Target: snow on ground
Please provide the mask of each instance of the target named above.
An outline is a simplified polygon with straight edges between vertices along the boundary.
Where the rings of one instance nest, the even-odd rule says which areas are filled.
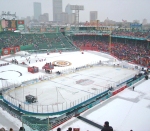
[[[27,71],[27,67],[22,67],[22,65],[18,66],[19,65],[11,64],[6,66],[2,66],[0,69],[0,78],[7,79],[7,82],[12,83],[21,83],[22,81],[26,81],[31,79],[38,78],[41,76],[45,75],[44,69],[43,71],[42,68],[47,62],[52,62],[58,60],[62,60],[71,62],[71,66],[63,67],[55,67],[55,70],[54,68],[53,72],[65,70],[71,68],[73,68],[89,64],[100,61],[108,61],[109,59],[93,54],[86,52],[85,54],[81,54],[81,52],[75,52],[69,53],[71,52],[65,52],[61,54],[57,53],[51,53],[50,55],[44,54],[34,54],[30,56],[22,56],[22,54],[29,54],[26,52],[17,52],[17,57],[16,55],[12,55],[12,57],[4,57],[4,59],[10,62],[12,59],[16,59],[19,63],[25,62],[27,65],[28,66],[35,66],[39,67],[40,72],[35,74],[30,73]],[[4,81],[3,80],[0,84],[0,88],[3,87],[8,84]],[[7,63],[4,61],[0,61],[2,63]],[[29,64],[27,60],[31,61],[30,62],[30,64]],[[22,75],[23,76],[20,76],[19,71]],[[43,59],[43,60],[43,61],[39,61]],[[46,59],[45,62],[44,59],[45,59]],[[16,72],[17,70],[18,72]],[[21,56],[18,56],[19,55]]]
[[[95,111],[87,116],[87,118],[95,122],[101,124],[99,125],[103,125],[104,121],[106,121],[106,120],[110,122],[110,125],[112,125],[114,129],[120,131],[120,130],[122,131],[133,129],[134,131],[132,123],[133,120],[131,121],[127,124],[129,125],[124,127],[125,123],[126,124],[129,115],[129,118],[132,114],[133,116],[132,116],[131,120],[132,118],[136,120],[138,119],[138,116],[135,112],[134,115],[133,114],[133,111],[130,109],[136,109],[135,103],[133,102],[132,102],[125,100],[116,98],[116,99],[111,102],[112,103],[107,104],[104,106]],[[138,113],[140,110],[142,109],[138,110]],[[139,128],[138,126],[137,130]],[[131,122],[131,124],[129,123]]]
[[[67,131],[69,127],[76,128],[80,128],[80,131],[99,131],[101,130],[97,128],[88,124],[87,123],[80,120],[76,118],[73,118],[71,119],[67,122],[62,124],[59,126],[62,130],[63,131]],[[59,127],[57,127],[52,130],[50,131],[57,131],[57,128]]]
[[[102,125],[107,119],[116,131],[125,131],[129,130],[138,131],[147,131],[150,127],[149,123],[150,119],[150,90],[149,86],[150,84],[150,80],[148,80],[135,87],[135,91],[127,89],[115,96],[109,99],[80,115]],[[31,61],[30,66],[37,66],[41,68],[46,62],[51,62],[55,60],[64,60],[68,61],[72,63],[71,67],[76,67],[77,66],[89,64],[100,60],[102,61],[106,61],[109,59],[97,55],[86,52],[82,56],[81,52],[75,52],[71,53],[64,53],[60,54],[56,53],[47,55],[38,54],[36,57],[36,54],[30,56]],[[43,75],[45,72],[40,72],[36,74],[32,74],[27,72],[27,68],[12,64],[7,66],[0,68],[0,78],[3,77],[11,81],[21,81],[29,79],[34,77],[38,77],[38,75]],[[87,76],[88,72],[79,72],[81,78],[84,77],[89,78],[97,82],[101,79],[102,83],[106,82],[111,81],[114,76],[115,80],[126,74],[133,71],[126,72],[128,71],[126,69],[124,72],[122,69],[116,68],[113,70],[105,72],[108,68],[106,70],[102,69],[102,74],[98,77],[97,71],[89,72],[90,76]],[[81,131],[95,131],[100,130],[76,118],[74,118],[59,126],[65,131],[69,127],[80,128]],[[12,125],[16,125],[17,127],[21,127],[21,122],[15,119],[6,112],[1,109],[0,108],[0,112],[4,114],[5,117],[3,119],[9,118],[7,123],[12,123]],[[65,78],[68,85],[70,80],[72,82],[79,79],[74,76],[78,74],[71,74],[70,76],[66,76],[59,79],[54,80],[54,82],[59,82],[64,83]],[[26,57],[16,56],[15,57],[20,63],[26,60]],[[20,77],[17,72],[10,71],[7,73],[2,71],[6,71],[9,70],[16,70],[24,74]],[[46,58],[46,61],[42,62],[35,62],[36,58],[38,59]],[[66,69],[66,67],[57,67],[55,71],[62,69]],[[116,73],[116,72],[123,72],[115,78]],[[4,57],[10,62],[13,58],[8,58]],[[2,127],[5,124],[1,123]],[[7,130],[11,127],[6,127]],[[56,131],[56,127],[53,131]],[[84,88],[83,90],[88,90]],[[2,88],[2,83],[1,86]],[[66,91],[61,91],[64,92]]]
[[[8,128],[0,124],[0,129],[3,128],[6,130],[8,130]]]
[[[14,131],[19,129],[22,125],[22,122],[16,118],[12,116],[6,111],[4,111],[1,107],[0,110],[0,119],[1,123],[0,124],[0,128],[2,128],[2,127],[6,129],[4,130],[8,129],[7,130],[11,128],[15,129],[14,130]]]
[[[124,90],[124,91],[119,93],[118,96],[125,98],[134,99],[140,96],[141,95],[137,92],[134,92],[129,89],[128,89]]]
[[[45,74],[46,73],[42,73],[40,72],[36,74],[37,73],[33,74],[28,72],[27,69],[27,68],[12,64],[9,65],[0,67],[0,78],[5,79],[7,80],[1,80],[0,84],[0,88],[8,86],[7,85],[7,83],[11,83],[12,84],[17,83],[21,83],[21,82],[36,78],[38,78],[40,76]]]
[[[150,80],[149,80],[147,81],[146,81],[140,85],[139,85],[135,87],[135,91],[143,93],[150,93]],[[144,86],[144,90],[143,88]],[[142,85],[142,86],[141,87],[141,85]]]
[[[15,54],[23,56],[30,55],[28,52],[24,51],[18,51],[20,52],[16,52]]]
[[[4,60],[11,61],[13,59],[15,59],[19,61],[19,63],[25,62],[27,65],[32,66],[36,66],[40,68],[38,69],[42,69],[42,66],[47,62],[51,62],[59,60],[68,61],[72,63],[71,66],[63,67],[64,68],[60,67],[55,67],[54,72],[57,71],[59,71],[70,68],[77,67],[93,63],[98,62],[101,60],[102,61],[107,61],[110,59],[106,58],[105,58],[101,56],[97,56],[97,55],[86,52],[83,54],[80,53],[82,52],[71,52],[73,53],[67,52],[65,52],[61,54],[57,53],[51,53],[50,55],[44,54],[34,54],[30,56],[24,57],[20,56],[16,56],[11,58],[7,58]],[[46,59],[45,61],[41,61],[41,62],[39,61],[43,59],[43,60]],[[28,60],[29,60],[29,61],[26,61]],[[30,65],[29,62],[30,61]]]
[[[120,93],[115,96],[114,96],[98,105],[86,111],[79,116],[81,116],[88,119],[101,125],[103,125],[105,121],[109,121],[110,125],[114,128],[114,131],[130,131],[131,129],[134,131],[148,131],[150,128],[150,123],[149,125],[150,117],[150,99],[148,99],[144,97],[146,96],[150,98],[150,94],[147,87],[150,85],[150,80],[146,81],[145,81],[137,86],[135,91],[129,90],[131,89],[126,89]],[[66,130],[69,127],[75,128],[76,127],[80,128],[81,131],[85,131],[90,130],[88,131],[93,131],[93,127],[92,125],[89,127],[85,129],[84,126],[85,128],[84,122],[78,119],[79,118],[74,118],[63,124],[59,126],[60,128],[61,126],[62,130]],[[141,92],[137,92],[140,90],[143,94],[144,91],[143,97],[141,96]],[[53,130],[53,131],[57,131],[56,130],[58,127]],[[94,131],[100,130],[98,129],[94,129]]]
[[[0,65],[1,64],[7,63],[8,62],[0,61]]]

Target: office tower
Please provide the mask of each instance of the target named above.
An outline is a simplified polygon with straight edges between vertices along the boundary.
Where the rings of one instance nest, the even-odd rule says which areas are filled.
[[[49,20],[49,14],[47,13],[45,13],[39,16],[39,22],[48,22]]]
[[[65,9],[65,13],[70,14],[72,14],[71,6],[72,5],[68,4]]]
[[[62,0],[53,0],[53,21],[60,22],[61,20],[62,6]]]
[[[34,19],[39,20],[39,16],[41,15],[41,3],[35,2],[34,3]]]
[[[98,12],[96,11],[90,11],[90,22],[93,21],[94,21],[98,19],[97,16],[98,16]]]

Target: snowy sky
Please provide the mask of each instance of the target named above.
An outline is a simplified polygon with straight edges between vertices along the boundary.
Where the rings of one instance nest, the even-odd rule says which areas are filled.
[[[150,0],[63,0],[63,11],[64,11],[66,6],[68,3],[74,5],[84,5],[84,9],[86,10],[80,12],[80,21],[89,21],[89,12],[92,11],[98,11],[98,18],[100,21],[104,21],[107,17],[112,20],[117,21],[122,21],[122,19],[132,22],[134,20],[140,20],[141,23],[142,21],[142,20],[146,18],[148,21],[149,23],[150,19],[150,15],[149,14],[150,10],[149,6],[150,4]],[[21,17],[32,16],[33,16],[33,2],[40,2],[42,5],[42,13],[49,13],[50,19],[51,21],[53,18],[52,14],[53,12],[52,4],[52,0],[0,0],[0,13],[3,11],[11,11],[12,13],[16,12],[17,16]]]

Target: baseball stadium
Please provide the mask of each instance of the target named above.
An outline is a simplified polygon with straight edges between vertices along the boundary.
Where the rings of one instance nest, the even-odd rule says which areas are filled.
[[[8,20],[1,20],[0,31],[0,50],[1,54],[0,63],[0,77],[1,81],[0,86],[0,107],[14,117],[18,119],[22,122],[22,126],[27,130],[38,131],[56,130],[57,127],[70,121],[84,113],[98,106],[108,100],[112,99],[126,89],[132,89],[132,87],[148,79],[150,70],[150,32],[147,30],[142,30],[142,24],[131,24],[129,29],[113,26],[102,26],[98,24],[99,21],[90,25],[86,22],[83,26],[73,27],[61,26],[40,27],[35,26],[24,31],[25,27],[24,20]],[[94,124],[97,128],[101,129],[102,128]],[[5,23],[9,23],[6,26]]]

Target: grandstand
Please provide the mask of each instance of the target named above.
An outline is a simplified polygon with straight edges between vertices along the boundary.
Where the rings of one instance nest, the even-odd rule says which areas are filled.
[[[0,34],[0,48],[3,49],[1,48],[5,49],[14,46],[20,46],[20,49],[23,50],[34,50],[32,51],[43,50],[47,51],[50,50],[65,50],[63,51],[72,50],[76,50],[76,46],[75,48],[71,41],[69,41],[66,37],[61,34],[63,33],[22,33],[7,32],[3,32],[1,33]]]
[[[149,31],[145,32],[126,32],[126,33],[118,31],[113,31],[111,35],[111,52],[109,51],[110,43],[109,38],[109,34],[105,35],[107,34],[105,33],[101,35],[94,33],[94,35],[86,34],[80,34],[72,35],[71,38],[76,46],[82,50],[91,50],[100,51],[104,52],[109,53],[114,56],[121,60],[126,60],[132,63],[133,63],[148,67],[150,66],[150,58],[149,60],[150,54],[150,42],[148,41],[149,35]],[[129,35],[130,34],[132,35]]]
[[[82,30],[78,32],[65,33],[68,35],[64,36],[61,32],[50,33],[46,32],[24,33],[4,32],[0,33],[0,46],[2,54],[6,49],[19,46],[21,51],[35,52],[37,53],[54,52],[65,51],[63,52],[72,51],[92,51],[101,52],[112,56],[110,63],[105,62],[91,63],[93,64],[84,63],[86,65],[75,68],[72,67],[68,72],[67,68],[62,74],[69,76],[65,77],[62,75],[62,79],[54,82],[63,81],[67,79],[70,83],[71,79],[75,79],[75,77],[71,77],[67,74],[73,73],[79,70],[83,70],[87,68],[95,67],[98,69],[97,65],[104,68],[111,65],[112,71],[116,65],[117,66],[116,70],[121,70],[121,68],[128,71],[133,72],[138,70],[135,68],[141,69],[140,66],[150,68],[150,43],[148,40],[150,35],[149,31],[126,31],[112,31],[111,35],[109,30],[107,33],[106,31],[99,31],[89,32],[88,30]],[[57,101],[55,101],[56,105],[51,105],[51,112],[48,112],[48,105],[41,106],[41,108],[34,108],[35,105],[27,106],[22,106],[27,110],[23,110],[17,107],[18,101],[15,104],[11,101],[10,103],[9,99],[13,99],[8,96],[16,93],[16,90],[11,93],[7,96],[2,95],[3,92],[1,92],[1,99],[5,100],[0,102],[2,108],[6,109],[14,115],[19,119],[26,125],[33,129],[40,130],[45,130],[52,129],[65,122],[71,118],[79,115],[86,110],[96,105],[102,101],[114,95],[127,88],[144,79],[145,75],[137,76],[136,79],[133,75],[131,78],[125,79],[118,84],[119,85],[115,84],[116,89],[110,92],[108,89],[103,90],[103,92],[97,92],[97,94],[92,97],[87,97],[86,101],[80,101],[84,103],[75,104],[76,100],[74,100],[75,102],[63,105],[58,106]],[[49,80],[60,76],[45,77],[44,76],[39,79],[34,79],[34,82],[42,80]],[[42,119],[35,117],[31,115],[37,115],[46,116]],[[124,65],[114,63],[118,60],[125,64]],[[48,117],[49,114],[53,115],[50,120]],[[100,86],[108,87],[112,84],[106,85]],[[69,91],[69,87],[63,90]],[[53,91],[52,91],[54,95],[59,95]],[[129,62],[135,65],[126,64]],[[31,62],[35,59],[33,59],[31,55]],[[111,36],[111,45],[109,40]],[[24,88],[20,88],[20,90],[24,90]],[[65,98],[61,97],[61,101]],[[65,108],[70,106],[72,108]],[[109,48],[111,47],[111,53]],[[107,79],[110,76],[106,76]],[[100,79],[98,76],[96,79]],[[47,112],[43,112],[44,109]],[[55,117],[56,114],[59,117]],[[18,95],[18,100],[20,97]],[[16,55],[16,59],[18,58]],[[94,75],[91,77],[95,77]],[[64,108],[61,110],[59,109]],[[89,90],[84,91],[90,91]]]

